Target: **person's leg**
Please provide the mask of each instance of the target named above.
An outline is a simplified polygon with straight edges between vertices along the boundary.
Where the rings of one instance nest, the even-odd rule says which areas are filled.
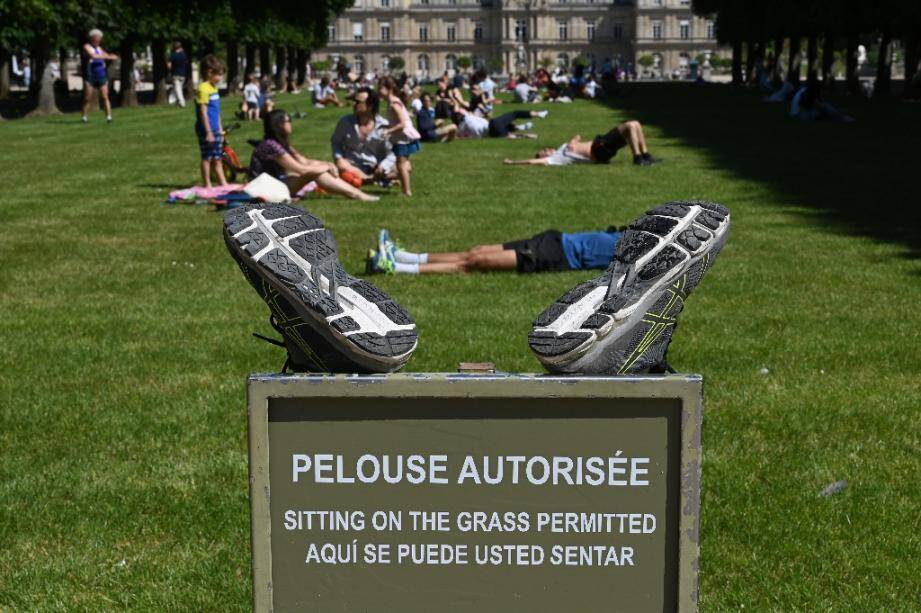
[[[636,134],[636,130],[635,126],[638,126],[638,122],[632,121],[621,123],[617,128],[617,132],[621,135],[628,145],[633,153],[634,157],[640,157],[643,153],[640,149]]]
[[[335,160],[336,166],[340,173],[349,172],[361,178],[365,181],[372,179],[367,174],[344,157],[340,157]]]
[[[517,258],[515,250],[503,249],[501,245],[488,245],[486,246],[479,246],[461,254],[430,254],[428,264],[418,264],[418,274],[451,274],[500,270],[515,270],[517,266]],[[397,272],[412,272],[412,265],[401,265]],[[456,256],[458,255],[464,256],[459,258],[449,259],[445,256]]]
[[[211,164],[215,174],[217,177],[219,185],[223,186],[228,184],[224,173],[222,161],[219,157],[218,159],[212,159]]]
[[[454,123],[449,125],[443,126],[436,129],[436,134],[441,138],[441,142],[448,142],[453,140],[456,136],[457,131],[457,127]]]
[[[84,94],[82,104],[82,118],[85,122],[87,119],[91,104],[92,96],[92,88],[93,87],[86,83],[84,85]]]
[[[402,189],[402,193],[406,196],[412,196],[412,193],[410,179],[411,167],[409,157],[397,156],[396,167]]]
[[[488,245],[478,245],[466,251],[460,252],[450,252],[430,253],[416,254],[421,256],[426,255],[428,263],[450,263],[469,260],[474,254],[491,253],[495,253],[504,249],[502,244],[490,244]]]
[[[306,173],[288,178],[287,184],[292,195],[297,194],[305,185],[311,181],[315,181],[319,187],[332,194],[339,195],[352,199],[364,201],[375,201],[380,199],[378,197],[365,193],[339,178],[334,176],[328,172],[324,172],[319,174],[311,173]]]
[[[648,150],[644,133],[642,126],[639,121],[632,121],[628,123],[633,124],[631,128],[638,147],[640,151],[640,153],[644,155],[648,153]]]
[[[109,89],[108,84],[103,84],[99,89],[100,94],[106,114],[107,120],[111,120],[112,116],[111,111],[111,104],[109,98]]]
[[[203,159],[200,164],[200,167],[203,185],[206,188],[212,188],[211,179],[211,160]]]
[[[519,118],[517,113],[524,113],[526,118],[530,116],[527,111],[511,111],[489,121],[489,132],[490,136],[502,138],[507,136],[512,129],[513,122]]]

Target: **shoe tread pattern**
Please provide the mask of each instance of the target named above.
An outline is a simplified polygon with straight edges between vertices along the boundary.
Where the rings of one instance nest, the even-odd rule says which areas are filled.
[[[584,343],[592,337],[591,332],[567,332],[561,335],[557,335],[551,331],[532,331],[529,335],[529,344],[532,350],[539,355],[549,357],[564,354],[572,351]]]

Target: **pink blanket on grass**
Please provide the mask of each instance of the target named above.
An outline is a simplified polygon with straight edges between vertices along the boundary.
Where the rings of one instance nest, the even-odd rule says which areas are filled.
[[[214,186],[210,188],[195,185],[190,187],[170,192],[167,201],[168,203],[206,201],[220,197],[232,192],[243,190],[244,184],[231,183],[223,186]],[[297,197],[302,198],[311,192],[315,190],[317,186],[315,182],[309,182],[297,193]]]

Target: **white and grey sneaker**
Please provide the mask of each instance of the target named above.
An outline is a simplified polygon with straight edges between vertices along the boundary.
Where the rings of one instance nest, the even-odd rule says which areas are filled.
[[[412,318],[388,296],[369,283],[348,275],[339,263],[334,237],[318,218],[295,206],[284,204],[246,204],[230,211],[224,215],[224,238],[230,252],[251,284],[268,305],[272,314],[272,324],[282,335],[288,358],[286,365],[296,371],[319,372],[390,372],[399,369],[409,359],[417,344],[417,333]]]
[[[611,374],[634,374],[669,370],[665,355],[685,299],[712,265],[716,256],[728,238],[730,223],[730,210],[721,204],[691,201],[669,203],[652,209],[631,224],[617,245],[612,263],[601,276],[576,286],[537,317],[529,337],[530,347],[545,367],[555,373]]]

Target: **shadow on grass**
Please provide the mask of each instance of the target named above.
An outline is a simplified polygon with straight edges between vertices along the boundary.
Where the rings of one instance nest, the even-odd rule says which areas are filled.
[[[695,86],[684,82],[637,85],[628,96],[609,99],[607,103],[632,118],[659,128],[664,136],[706,151],[713,163],[745,179],[765,183],[777,193],[781,201],[802,209],[813,223],[837,231],[902,245],[907,258],[921,258],[921,204],[918,185],[921,172],[921,106],[897,101],[876,101],[844,97],[831,99],[835,105],[858,119],[856,124],[803,123],[789,117],[787,105],[763,103],[753,91],[735,91],[724,85]]]

